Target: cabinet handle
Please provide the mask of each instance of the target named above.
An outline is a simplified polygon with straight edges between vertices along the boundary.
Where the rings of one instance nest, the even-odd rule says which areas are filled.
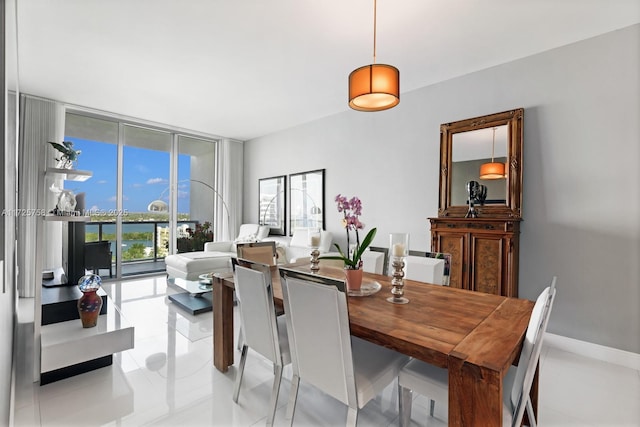
[[[446,226],[449,228],[453,228],[456,226],[453,224],[447,224]]]
[[[488,225],[485,225],[485,229],[492,230],[494,229],[494,226],[490,224],[486,224]]]

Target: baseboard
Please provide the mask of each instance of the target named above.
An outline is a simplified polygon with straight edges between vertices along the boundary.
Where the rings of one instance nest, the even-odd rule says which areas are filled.
[[[581,355],[606,362],[615,364],[640,371],[640,354],[578,340],[560,335],[553,334],[546,332],[544,340],[544,345],[561,350]]]

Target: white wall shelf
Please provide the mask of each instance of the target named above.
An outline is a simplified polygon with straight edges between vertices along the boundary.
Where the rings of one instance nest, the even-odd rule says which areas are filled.
[[[47,175],[54,175],[61,176],[64,180],[75,181],[85,181],[93,175],[91,171],[55,168],[51,167],[47,167],[46,172]]]
[[[44,216],[44,220],[47,221],[71,222],[88,222],[91,218],[88,216],[74,215],[61,215],[49,214]]]
[[[44,373],[117,353],[134,347],[134,329],[121,314],[114,303],[109,299],[107,310],[107,314],[100,315],[97,326],[90,328],[83,328],[80,318],[72,320],[41,326],[41,372]]]

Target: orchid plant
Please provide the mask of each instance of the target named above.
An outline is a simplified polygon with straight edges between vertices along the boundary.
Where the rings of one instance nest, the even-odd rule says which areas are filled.
[[[364,229],[364,224],[359,220],[362,212],[362,204],[360,199],[354,196],[350,200],[338,193],[335,199],[337,206],[338,212],[343,214],[342,225],[346,230],[347,238],[347,254],[345,254],[337,243],[333,243],[340,255],[330,256],[321,256],[320,259],[328,259],[343,260],[345,268],[355,270],[361,268],[362,264],[361,257],[364,252],[372,242],[377,232],[377,228],[372,228],[366,235],[362,241],[360,241],[359,234],[359,230]],[[355,232],[355,247],[351,251],[351,231]]]

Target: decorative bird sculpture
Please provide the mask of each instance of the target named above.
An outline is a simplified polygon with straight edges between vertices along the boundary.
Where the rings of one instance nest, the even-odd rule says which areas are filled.
[[[55,149],[61,153],[60,157],[55,159],[58,163],[57,167],[64,169],[69,169],[73,167],[73,163],[77,161],[81,151],[73,149],[73,142],[69,141],[63,141],[62,144],[54,142],[48,141]]]

